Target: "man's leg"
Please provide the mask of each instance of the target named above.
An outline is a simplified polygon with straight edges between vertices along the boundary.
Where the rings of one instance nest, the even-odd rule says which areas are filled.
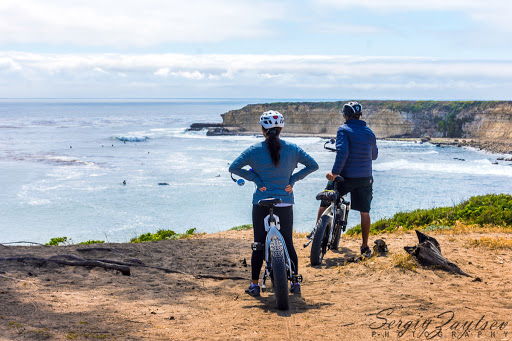
[[[368,246],[368,242],[370,227],[371,224],[369,212],[360,212],[361,220],[362,240],[362,246],[363,248]]]

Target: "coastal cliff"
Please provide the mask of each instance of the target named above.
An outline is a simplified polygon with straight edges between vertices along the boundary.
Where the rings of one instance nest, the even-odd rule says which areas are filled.
[[[474,143],[487,144],[487,149],[492,149],[499,152],[512,153],[512,101],[384,101],[364,100],[359,102],[363,105],[363,118],[374,132],[378,138],[451,138],[472,139]],[[345,102],[290,102],[247,105],[243,108],[222,114],[223,123],[215,129],[220,133],[238,134],[261,133],[261,128],[258,123],[260,114],[268,110],[277,110],[285,116],[286,126],[284,133],[295,135],[335,136],[338,126],[343,122],[339,111]],[[489,143],[495,147],[489,148]]]

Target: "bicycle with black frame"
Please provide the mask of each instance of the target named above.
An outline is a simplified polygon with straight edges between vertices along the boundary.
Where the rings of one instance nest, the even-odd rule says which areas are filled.
[[[326,201],[330,204],[320,217],[317,222],[315,227],[308,236],[309,241],[304,244],[304,248],[312,244],[310,255],[310,259],[311,265],[320,265],[327,251],[331,249],[338,250],[341,233],[346,231],[348,215],[350,208],[350,202],[346,201],[344,195],[342,196],[338,190],[338,185],[345,181],[342,176],[337,176],[334,181],[334,190],[325,190],[317,194],[316,199]],[[324,148],[331,151],[337,151],[333,148],[326,145],[329,143],[334,143],[334,138],[324,144]]]

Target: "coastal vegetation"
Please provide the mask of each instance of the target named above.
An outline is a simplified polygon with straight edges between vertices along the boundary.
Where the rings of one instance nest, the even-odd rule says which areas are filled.
[[[231,228],[230,230],[240,231],[245,230],[249,230],[253,228],[253,225],[251,224],[243,224],[245,225],[236,226]]]
[[[383,232],[393,232],[399,229],[408,230],[416,229],[429,230],[449,230],[458,222],[482,226],[487,225],[501,226],[512,230],[512,195],[506,194],[489,194],[487,195],[475,196],[457,205],[445,207],[439,207],[428,209],[419,209],[409,212],[398,212],[393,217],[381,219],[372,224],[370,230],[370,234],[377,234]],[[361,226],[358,225],[346,232],[347,236],[361,234]]]
[[[197,228],[192,228],[183,233],[177,233],[172,230],[162,230],[164,229],[159,230],[155,233],[146,233],[139,236],[131,239],[130,242],[133,243],[149,242],[156,241],[164,240],[187,239],[199,234],[195,232]]]
[[[197,233],[196,228],[192,228],[183,233],[177,233],[172,230],[167,230],[161,229],[154,233],[149,232],[138,236],[131,239],[129,243],[136,243],[157,241],[164,240],[187,239],[196,236],[204,234],[205,233]],[[63,237],[55,237],[50,240],[46,245],[56,246],[61,245],[72,245],[74,244],[71,238]],[[99,240],[90,240],[78,243],[79,244],[102,244],[106,241]],[[252,225],[249,227],[252,228]]]

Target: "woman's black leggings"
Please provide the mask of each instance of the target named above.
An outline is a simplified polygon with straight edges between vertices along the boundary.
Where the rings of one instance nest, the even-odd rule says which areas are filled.
[[[292,239],[293,225],[293,206],[287,206],[285,207],[274,207],[274,213],[280,218],[280,232],[284,238],[289,255],[292,262],[292,269],[297,275],[298,271],[298,260],[296,252],[294,248]],[[254,235],[254,241],[262,243],[264,246],[266,237],[266,233],[264,225],[264,219],[269,213],[269,208],[264,207],[257,205],[253,205],[252,215]],[[251,260],[252,280],[258,280],[263,262],[264,258],[264,250],[257,251],[253,251]]]

